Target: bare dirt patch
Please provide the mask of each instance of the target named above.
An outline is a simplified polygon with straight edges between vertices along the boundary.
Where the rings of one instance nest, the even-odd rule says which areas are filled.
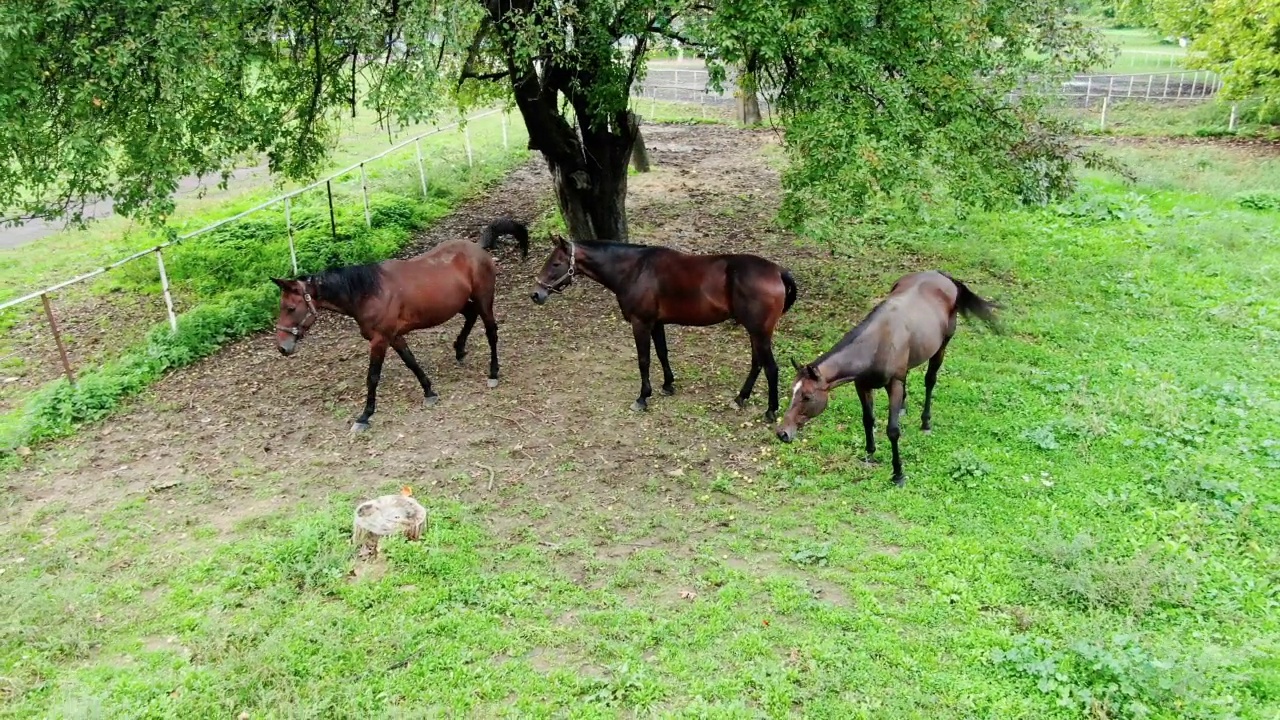
[[[736,413],[728,406],[749,366],[749,344],[740,327],[674,328],[668,334],[678,391],[674,398],[655,397],[647,414],[628,410],[638,388],[634,343],[611,294],[586,281],[539,308],[527,297],[548,245],[537,237],[528,263],[510,246],[498,251],[501,272],[497,308],[500,331],[501,385],[491,391],[485,384],[487,350],[481,333],[472,335],[469,358],[458,367],[450,349],[462,321],[412,335],[410,342],[442,397],[438,406],[425,407],[415,379],[397,360],[388,359],[379,393],[379,408],[369,432],[351,436],[349,426],[363,403],[367,347],[348,318],[325,316],[294,358],[280,357],[268,333],[245,340],[194,366],[174,373],[109,421],[42,452],[4,482],[15,499],[6,519],[19,523],[53,502],[64,512],[96,514],[125,500],[143,498],[148,522],[170,526],[210,523],[223,532],[288,506],[333,495],[372,496],[392,485],[409,484],[421,499],[453,498],[475,506],[498,538],[540,538],[553,545],[566,535],[586,534],[600,563],[622,562],[611,550],[644,534],[678,560],[687,560],[690,542],[679,526],[715,472],[749,468],[771,437],[760,419],[767,390],[763,375],[748,411]],[[776,135],[714,126],[655,126],[647,129],[655,172],[631,177],[629,203],[633,240],[703,252],[746,251],[802,265],[817,259],[769,224],[779,203],[778,177],[763,155]],[[419,238],[414,253],[458,236],[475,238],[485,223],[504,213],[528,221],[551,209],[550,190],[542,164],[535,160]]]

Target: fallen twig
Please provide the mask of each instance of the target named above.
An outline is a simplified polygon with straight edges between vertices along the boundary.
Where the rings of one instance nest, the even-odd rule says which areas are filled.
[[[491,467],[477,462],[474,465],[489,472],[489,477],[487,489],[492,492],[494,482],[496,475],[495,471]]]
[[[512,423],[524,434],[528,434],[528,430],[523,425],[520,421],[505,415],[493,413],[494,416]]]

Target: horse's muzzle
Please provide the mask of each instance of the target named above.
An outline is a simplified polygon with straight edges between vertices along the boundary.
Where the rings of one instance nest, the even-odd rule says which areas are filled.
[[[776,430],[776,435],[779,440],[785,443],[790,443],[795,438],[796,432],[795,430],[783,429]]]
[[[285,340],[280,342],[278,345],[278,350],[282,355],[287,357],[293,355],[297,348],[296,338],[290,337]]]
[[[550,293],[544,288],[537,288],[530,296],[534,303],[540,305],[545,303]]]

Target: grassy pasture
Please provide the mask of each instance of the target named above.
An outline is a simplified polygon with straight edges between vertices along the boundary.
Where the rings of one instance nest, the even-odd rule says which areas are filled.
[[[858,399],[843,391],[792,447],[759,440],[743,448],[750,469],[669,474],[665,466],[610,505],[576,513],[513,495],[523,526],[498,532],[495,504],[454,500],[443,488],[468,482],[466,476],[367,477],[360,493],[345,489],[224,530],[193,516],[158,531],[150,499],[110,503],[91,515],[64,512],[57,502],[29,517],[13,493],[0,532],[0,599],[11,611],[0,629],[0,713],[13,717],[628,717],[1275,718],[1280,711],[1280,393],[1280,195],[1280,160],[1232,149],[1157,145],[1116,149],[1141,175],[1133,187],[1090,174],[1078,196],[1057,207],[985,214],[933,226],[892,228],[844,248],[837,260],[800,252],[796,268],[805,291],[778,338],[778,358],[809,358],[832,344],[906,268],[943,267],[1003,304],[1009,335],[996,336],[964,323],[944,366],[930,437],[916,432],[922,377],[913,375],[903,443],[909,485],[890,488],[887,469],[862,465]],[[433,515],[424,543],[387,542],[384,562],[364,567],[345,543],[352,500],[413,482]],[[725,435],[733,429],[695,405],[677,405],[667,420],[691,438]],[[756,222],[713,194],[680,212]],[[271,467],[234,469],[267,496],[281,478]],[[780,256],[798,242],[766,224],[747,227],[773,238]],[[572,459],[558,469],[564,483],[576,483]],[[777,155],[747,154],[742,159],[766,167]],[[662,503],[671,493],[684,499],[676,511]],[[882,454],[885,400],[877,408]]]

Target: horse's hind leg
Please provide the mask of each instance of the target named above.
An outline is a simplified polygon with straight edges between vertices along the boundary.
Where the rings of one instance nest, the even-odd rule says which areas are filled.
[[[664,381],[661,390],[663,394],[669,396],[675,394],[674,381],[674,376],[669,363],[668,352],[664,324],[656,323],[653,327],[651,335],[654,347],[663,371]]]
[[[401,359],[414,375],[422,387],[428,405],[434,405],[438,400],[438,395],[432,390],[431,381],[410,350],[404,336],[398,336],[391,344]]]
[[[492,286],[489,295],[481,298],[476,303],[479,316],[484,324],[486,335],[490,349],[490,363],[488,379],[488,387],[493,388],[498,386],[499,367],[498,352],[498,329],[493,310]]]
[[[472,300],[468,300],[461,310],[464,320],[463,326],[454,344],[456,360],[461,365],[467,353],[465,347],[470,334],[479,315],[479,309],[476,303]]]
[[[641,380],[641,389],[638,397],[631,407],[632,411],[642,411],[647,410],[647,402],[652,393],[650,381],[650,360],[651,326],[647,323],[638,319],[632,320],[634,338],[636,347],[638,368]]]
[[[900,427],[900,419],[905,393],[905,383],[903,379],[895,378],[889,381],[888,390],[890,405],[887,432],[892,448],[893,482],[900,487],[905,484],[905,477],[903,472],[899,449]]]
[[[376,337],[370,341],[370,358],[367,376],[367,397],[364,409],[351,428],[353,432],[358,432],[368,429],[370,417],[376,410],[376,393],[388,343],[386,339],[381,337]]]
[[[930,358],[925,377],[925,398],[921,416],[921,427],[923,432],[931,432],[931,413],[934,389],[940,368],[943,362],[949,338],[946,338],[936,353]]]

